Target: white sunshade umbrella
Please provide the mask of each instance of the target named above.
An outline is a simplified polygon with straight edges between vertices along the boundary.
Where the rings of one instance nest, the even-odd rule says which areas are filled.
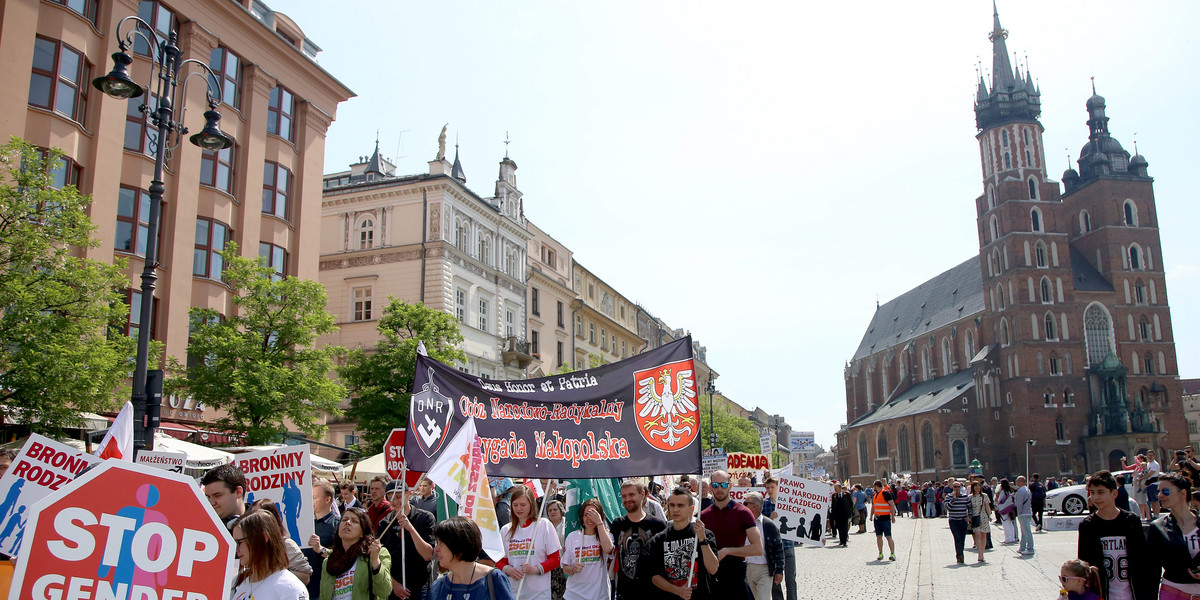
[[[220,465],[232,462],[234,456],[230,453],[180,440],[164,433],[158,432],[155,436],[154,450],[164,451],[183,452],[186,456],[186,467],[192,469],[207,470]]]

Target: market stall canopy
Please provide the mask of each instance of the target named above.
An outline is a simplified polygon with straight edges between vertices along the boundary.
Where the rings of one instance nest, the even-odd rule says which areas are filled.
[[[366,483],[373,477],[377,475],[390,479],[386,469],[386,463],[383,452],[358,461],[356,467],[351,466],[354,470],[354,474],[353,478],[356,483]]]
[[[156,432],[154,450],[181,452],[187,455],[186,468],[205,471],[214,467],[231,462],[233,458],[232,454],[220,450],[183,441],[161,432]]]

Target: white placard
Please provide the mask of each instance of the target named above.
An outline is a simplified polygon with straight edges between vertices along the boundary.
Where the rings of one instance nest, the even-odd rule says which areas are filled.
[[[793,452],[811,452],[815,446],[815,432],[791,432],[789,448]]]
[[[177,473],[182,473],[188,456],[184,452],[164,451],[155,451],[143,450],[137,453],[136,463],[166,470]]]
[[[245,475],[247,481],[246,502],[252,502],[265,498],[275,501],[283,518],[286,534],[301,547],[306,547],[308,539],[314,532],[314,510],[312,502],[310,451],[308,443],[240,454],[235,457],[235,463]]]
[[[714,471],[725,469],[727,464],[727,454],[723,453],[706,456],[702,458],[702,472],[703,477],[710,477]]]
[[[763,428],[760,433],[760,452],[763,454],[771,454],[774,444],[772,431],[768,428]]]
[[[101,461],[95,456],[37,434],[31,434],[0,482],[0,493],[4,499],[0,506],[0,551],[11,556],[18,555],[32,506],[38,501],[74,480],[77,475],[87,467]]]
[[[779,487],[776,499],[777,522],[782,538],[813,546],[824,546],[825,521],[830,502],[832,488],[830,484],[804,478],[785,476],[779,479]]]

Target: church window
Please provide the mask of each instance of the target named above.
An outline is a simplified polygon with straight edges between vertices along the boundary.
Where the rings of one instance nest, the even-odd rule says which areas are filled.
[[[1029,128],[1022,129],[1022,134],[1023,140],[1025,145],[1030,145],[1030,139],[1029,130]]]
[[[1005,293],[1003,285],[998,285],[997,290],[998,306],[999,310],[1003,310],[1006,308],[1005,297]]]
[[[1032,231],[1037,232],[1043,231],[1042,226],[1042,216],[1040,211],[1035,208],[1030,213]]]
[[[1150,341],[1152,338],[1152,329],[1149,322],[1144,315],[1139,319],[1138,326],[1139,339],[1142,341]]]
[[[1008,323],[1006,319],[1002,319],[1000,325],[1000,343],[1002,347],[1008,346],[1010,342],[1009,327]]]
[[[860,432],[858,443],[859,473],[868,473],[870,469],[869,468],[868,445],[867,438],[864,432]]]
[[[964,353],[967,360],[969,360],[975,356],[975,349],[974,336],[972,331],[968,330],[965,335],[964,342]]]
[[[1050,355],[1048,365],[1050,375],[1062,375],[1061,368],[1061,362],[1056,353],[1052,352]]]
[[[987,205],[989,210],[994,209],[995,207],[994,190],[990,185],[987,189]]]
[[[1054,394],[1048,387],[1043,393],[1044,405],[1049,406],[1053,405]]]
[[[1041,279],[1040,288],[1041,302],[1044,304],[1048,304],[1053,303],[1052,289],[1050,281],[1048,277],[1044,277]]]
[[[1045,375],[1045,370],[1044,357],[1043,353],[1039,351],[1036,355],[1036,359],[1037,369],[1038,375]]]
[[[1074,402],[1074,396],[1072,391],[1069,387],[1064,389],[1063,394],[1063,406],[1068,407],[1073,406]]]
[[[1154,374],[1155,371],[1153,358],[1151,352],[1147,351],[1144,356],[1144,372],[1147,374]]]
[[[1043,321],[1046,340],[1057,340],[1057,323],[1052,313],[1047,312]]]
[[[1069,375],[1073,373],[1072,358],[1070,352],[1065,352],[1065,373]]]
[[[1126,200],[1123,207],[1124,215],[1124,223],[1128,226],[1138,226],[1136,205],[1130,200]]]
[[[948,338],[943,338],[942,347],[942,375],[949,375],[951,371],[953,359],[952,351],[952,347]]]
[[[901,425],[898,431],[897,447],[898,445],[899,470],[904,472],[912,470],[911,461],[911,457],[908,431],[907,426]]]
[[[1056,435],[1056,440],[1061,441],[1066,441],[1066,430],[1065,426],[1064,421],[1061,415],[1056,417],[1055,421]]]
[[[1029,193],[1030,199],[1034,200],[1038,199],[1037,193],[1037,189],[1036,180],[1031,177],[1028,181]],[[1030,151],[1026,150],[1026,156],[1028,162],[1029,160],[1029,152]]]
[[[967,462],[965,441],[961,440],[954,440],[952,443],[952,454],[954,465],[957,467],[966,466]]]
[[[1005,148],[1009,146],[1009,136],[1007,130],[1002,130],[1002,144]]]
[[[878,432],[877,441],[877,458],[886,458],[888,454],[888,442],[886,434],[886,429],[881,426]]]
[[[1039,268],[1046,268],[1047,264],[1046,255],[1047,255],[1045,243],[1039,240],[1035,246],[1035,250],[1036,266]]]
[[[1128,257],[1130,270],[1139,270],[1143,268],[1140,249],[1137,245],[1131,245],[1129,249],[1129,255]]]
[[[998,220],[994,214],[990,219],[990,227],[991,241],[995,241],[1000,237],[999,230]]]
[[[1146,303],[1145,283],[1139,278],[1135,283],[1134,289],[1135,293],[1135,300],[1136,304],[1143,305]]]
[[[1011,168],[1012,163],[1011,158],[1011,154],[1008,152],[1004,152],[1004,164],[1006,169]]]
[[[934,452],[933,429],[931,423],[927,421],[923,424],[921,434],[921,466],[923,470],[932,470],[934,467]]]
[[[1101,305],[1093,303],[1086,309],[1084,318],[1085,324],[1085,339],[1087,350],[1087,361],[1089,365],[1101,364],[1112,349],[1111,330],[1111,323],[1108,313]]]
[[[1079,224],[1080,234],[1084,234],[1090,232],[1092,228],[1091,229],[1090,215],[1087,210],[1082,210],[1079,215]]]

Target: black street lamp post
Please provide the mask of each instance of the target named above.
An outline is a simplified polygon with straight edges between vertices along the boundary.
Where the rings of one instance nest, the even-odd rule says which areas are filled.
[[[149,188],[150,201],[140,303],[136,361],[132,384],[132,401],[134,408],[134,452],[153,448],[153,434],[158,425],[161,408],[161,370],[154,373],[156,392],[148,397],[147,391],[150,332],[156,276],[157,253],[162,201],[164,191],[163,172],[167,151],[176,146],[189,131],[182,121],[186,109],[181,107],[179,119],[175,121],[173,107],[186,98],[186,82],[192,75],[204,73],[208,109],[204,114],[206,121],[204,128],[189,138],[190,142],[204,150],[215,151],[230,147],[234,141],[219,129],[220,114],[215,110],[222,100],[222,91],[214,72],[204,63],[195,59],[181,60],[182,53],[177,44],[177,32],[171,31],[167,40],[160,40],[151,26],[139,18],[131,16],[121,20],[116,29],[120,50],[112,55],[114,67],[107,75],[94,79],[92,83],[97,89],[114,98],[129,99],[143,96],[147,90],[133,81],[128,72],[132,59],[128,52],[136,36],[146,42],[153,53],[151,73],[156,92],[151,98],[157,106],[151,108],[149,100],[138,108],[156,132],[150,142],[154,150],[155,162],[153,179]],[[181,68],[189,64],[199,65],[200,70],[187,73],[180,79]],[[133,26],[122,38],[121,29],[129,21]],[[182,94],[178,94],[180,82],[184,84]]]
[[[716,448],[719,440],[715,430],[714,410],[715,396],[717,392],[714,381],[710,372],[706,390],[708,393],[710,400],[710,448]]]

